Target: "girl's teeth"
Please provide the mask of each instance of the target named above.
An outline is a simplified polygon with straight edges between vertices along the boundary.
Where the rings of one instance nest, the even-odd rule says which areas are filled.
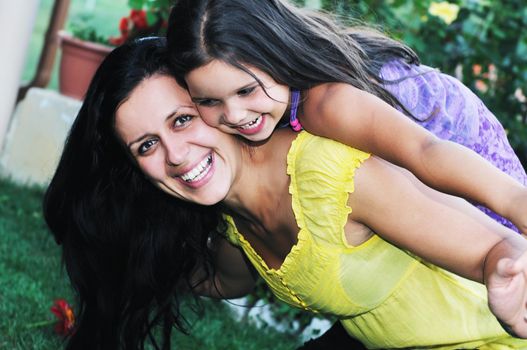
[[[260,116],[254,120],[244,125],[238,127],[241,129],[249,129],[254,128],[260,125],[261,121],[262,121],[262,117]]]
[[[186,182],[192,182],[197,181],[201,179],[207,174],[210,169],[212,161],[212,155],[209,155],[208,157],[203,160],[193,169],[185,174],[181,175],[180,178]]]

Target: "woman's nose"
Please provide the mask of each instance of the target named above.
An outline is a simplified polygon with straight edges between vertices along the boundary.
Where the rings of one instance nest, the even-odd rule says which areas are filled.
[[[188,157],[189,149],[188,145],[184,142],[179,142],[183,140],[178,141],[174,140],[170,140],[165,143],[165,156],[166,164],[171,167],[178,166],[185,163]]]

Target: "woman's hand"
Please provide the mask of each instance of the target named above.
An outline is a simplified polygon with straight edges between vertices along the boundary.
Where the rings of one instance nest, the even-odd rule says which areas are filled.
[[[498,319],[503,328],[510,334],[516,337],[523,338],[527,338],[527,252],[525,252],[517,259],[505,258],[499,259],[495,267],[494,271],[489,274],[486,282],[488,291],[488,300],[490,309]]]

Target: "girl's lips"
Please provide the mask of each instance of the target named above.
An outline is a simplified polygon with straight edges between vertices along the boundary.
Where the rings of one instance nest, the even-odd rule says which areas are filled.
[[[247,135],[253,135],[259,132],[263,129],[265,122],[265,117],[263,114],[251,122],[246,124],[245,125],[236,127],[236,130],[242,134]]]
[[[191,170],[181,175],[177,176],[177,179],[186,186],[193,188],[198,188],[204,185],[209,181],[213,174],[215,169],[215,160],[214,155],[215,154],[211,153],[206,157],[195,167]]]

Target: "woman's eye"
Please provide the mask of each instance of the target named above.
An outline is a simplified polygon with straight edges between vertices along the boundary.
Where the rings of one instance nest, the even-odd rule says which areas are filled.
[[[180,115],[174,119],[174,127],[180,127],[184,126],[194,118],[192,115]]]
[[[257,88],[254,86],[252,87],[248,87],[237,91],[238,96],[245,96],[250,94]]]
[[[143,155],[151,149],[151,147],[157,143],[157,140],[155,139],[149,139],[141,144],[138,149],[137,151],[139,155]]]

